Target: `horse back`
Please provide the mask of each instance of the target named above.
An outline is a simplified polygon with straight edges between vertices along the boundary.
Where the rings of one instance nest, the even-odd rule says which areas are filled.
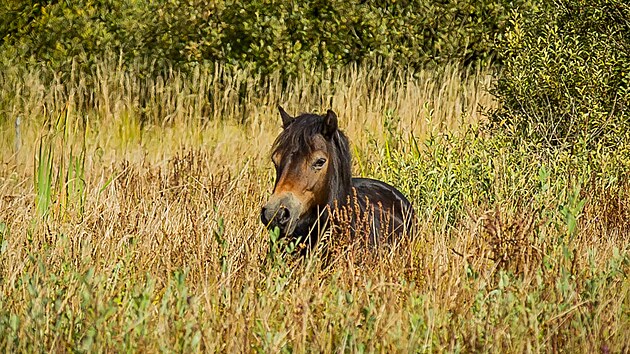
[[[367,219],[372,220],[369,226],[370,232],[370,238],[372,242],[377,243],[385,242],[395,240],[410,233],[412,228],[415,217],[415,213],[411,204],[407,198],[398,190],[394,187],[382,181],[366,178],[353,178],[352,183],[356,202],[360,207],[362,214],[368,213],[369,214]]]

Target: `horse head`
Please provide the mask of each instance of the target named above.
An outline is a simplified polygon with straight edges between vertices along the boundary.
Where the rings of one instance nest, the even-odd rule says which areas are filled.
[[[279,227],[282,236],[305,236],[311,232],[316,223],[326,212],[325,207],[340,197],[345,197],[351,187],[350,158],[347,138],[338,128],[337,116],[331,109],[325,115],[305,114],[293,117],[279,107],[282,120],[283,130],[274,143],[271,156],[276,172],[275,185],[271,197],[261,211],[261,221],[269,228]]]

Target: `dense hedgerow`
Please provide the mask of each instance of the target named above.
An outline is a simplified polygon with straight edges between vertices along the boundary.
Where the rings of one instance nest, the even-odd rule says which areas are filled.
[[[182,68],[191,63],[228,63],[239,67],[250,66],[266,74],[280,69],[291,76],[299,69],[316,65],[330,67],[380,58],[393,61],[400,65],[417,67],[431,62],[438,63],[450,61],[469,63],[488,60],[494,55],[493,40],[502,33],[510,10],[531,8],[536,1],[526,0],[441,1],[413,0],[393,2],[375,2],[334,0],[277,1],[261,0],[250,1],[202,0],[142,1],[98,0],[79,2],[57,1],[18,1],[12,0],[0,5],[0,47],[6,58],[44,62],[55,68],[65,68],[75,59],[88,68],[107,52],[120,53],[127,63],[138,57],[152,59],[152,64],[159,68],[171,66]]]
[[[535,143],[540,146],[556,146],[614,147],[629,141],[630,123],[630,4],[623,0],[557,0],[549,3],[539,11],[528,16],[516,15],[500,48],[504,64],[504,70],[498,80],[495,92],[503,106],[491,117],[494,124],[513,137]]]

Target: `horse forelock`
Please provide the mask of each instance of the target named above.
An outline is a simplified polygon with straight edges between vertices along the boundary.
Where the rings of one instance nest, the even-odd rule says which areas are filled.
[[[322,119],[319,115],[304,114],[296,118],[289,126],[284,129],[274,142],[272,148],[272,154],[280,153],[282,155],[296,151],[304,151],[308,153],[312,152],[313,146],[312,140],[315,135],[320,132],[320,127]]]

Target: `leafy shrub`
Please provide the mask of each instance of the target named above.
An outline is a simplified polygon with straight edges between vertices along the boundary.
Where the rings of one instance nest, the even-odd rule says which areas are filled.
[[[300,68],[318,65],[331,67],[378,58],[394,61],[403,66],[419,66],[431,62],[458,61],[468,63],[487,60],[494,55],[493,40],[503,29],[510,9],[531,7],[532,0],[437,1],[411,0],[394,2],[345,0],[268,1],[187,0],[151,1],[94,0],[79,2],[60,1],[12,0],[0,6],[0,47],[7,57],[44,61],[56,68],[67,67],[78,56],[82,65],[89,65],[96,58],[110,52],[120,55],[127,62],[137,57],[149,57],[158,68],[172,66],[182,68],[191,63],[216,62],[229,63],[239,67],[252,66],[265,74],[280,69],[290,76]]]
[[[550,147],[564,147],[579,144],[587,148],[613,146],[629,141],[630,117],[630,4],[623,0],[555,0],[528,16],[516,15],[500,48],[500,52],[505,64],[503,74],[498,81],[495,92],[502,104],[492,117],[492,122],[513,137]]]

